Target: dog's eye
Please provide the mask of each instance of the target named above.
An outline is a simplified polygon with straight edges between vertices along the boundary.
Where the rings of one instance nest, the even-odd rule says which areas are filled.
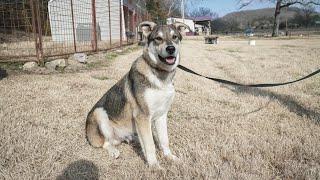
[[[159,37],[154,38],[159,41],[162,41],[162,39],[163,38]]]
[[[174,36],[173,34],[172,39],[177,39],[178,38],[175,34]]]

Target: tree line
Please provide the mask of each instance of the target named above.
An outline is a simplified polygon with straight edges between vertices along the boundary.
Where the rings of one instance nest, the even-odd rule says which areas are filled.
[[[272,31],[274,26],[274,18],[271,13],[267,14],[263,12],[265,10],[257,10],[254,12],[249,13],[246,16],[246,12],[237,13],[228,15],[228,18],[218,18],[213,20],[212,25],[212,30],[216,32],[233,32],[242,31],[246,29],[253,29],[261,31]],[[283,30],[287,28],[289,29],[304,28],[316,27],[320,27],[320,13],[316,12],[314,7],[308,6],[309,7],[295,8],[289,8],[283,15],[279,21],[279,30]],[[270,8],[266,10],[271,10]]]
[[[320,0],[238,0],[239,4],[240,2],[240,8],[245,7],[256,1],[263,2],[270,2],[275,4],[274,19],[273,21],[272,36],[277,36],[279,35],[280,19],[280,15],[284,10],[284,9],[294,5],[298,5],[306,7],[307,6],[316,5],[320,5]]]

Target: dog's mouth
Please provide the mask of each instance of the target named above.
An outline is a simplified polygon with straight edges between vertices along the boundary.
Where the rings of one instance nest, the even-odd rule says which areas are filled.
[[[166,64],[170,65],[174,65],[176,60],[176,57],[172,56],[164,57],[166,58],[159,56],[161,55],[158,55],[160,60]]]

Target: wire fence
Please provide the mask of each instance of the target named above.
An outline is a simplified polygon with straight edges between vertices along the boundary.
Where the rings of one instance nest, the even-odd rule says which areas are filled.
[[[134,43],[138,39],[137,25],[148,17],[143,5],[136,4],[131,1],[121,0],[2,0],[0,3],[0,62],[36,61],[40,64],[51,58],[69,55],[74,53],[103,51],[123,46]]]

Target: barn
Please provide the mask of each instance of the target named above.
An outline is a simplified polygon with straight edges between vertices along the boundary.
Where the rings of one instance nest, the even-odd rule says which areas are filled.
[[[142,12],[141,9],[136,8],[141,6],[135,5],[135,2],[127,0],[95,0],[94,7],[91,0],[50,0],[48,4],[49,17],[52,39],[53,41],[60,42],[73,41],[74,39],[79,42],[92,40],[93,24],[93,11],[95,8],[96,20],[96,25],[97,39],[102,41],[119,40],[121,36],[124,41],[126,38],[126,34],[130,31],[134,33],[138,19],[137,16],[142,16],[136,12]]]

